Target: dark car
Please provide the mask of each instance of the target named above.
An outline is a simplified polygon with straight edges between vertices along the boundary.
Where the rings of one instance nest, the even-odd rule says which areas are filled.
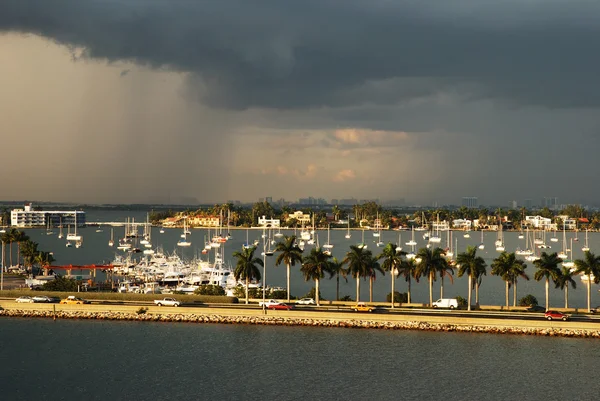
[[[268,306],[268,309],[277,310],[289,310],[293,309],[293,305],[283,304],[285,303],[282,303],[278,304],[273,304]]]
[[[549,310],[544,315],[547,320],[561,320],[565,321],[569,319],[569,315],[567,315],[561,312],[550,310]]]
[[[533,306],[531,306],[525,310],[528,312],[545,312],[545,308],[541,306],[537,305]]]

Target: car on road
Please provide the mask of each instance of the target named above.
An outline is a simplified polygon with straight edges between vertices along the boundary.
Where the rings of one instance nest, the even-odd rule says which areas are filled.
[[[303,298],[301,299],[296,301],[296,304],[301,305],[314,305],[316,304],[314,299],[312,298]]]
[[[453,309],[458,308],[458,303],[457,299],[453,298],[441,298],[434,302],[433,301],[432,307],[435,308],[446,308]]]
[[[154,300],[155,305],[159,306],[171,306],[176,307],[180,306],[180,302],[174,298],[166,297],[167,298],[156,300]]]
[[[260,306],[264,306],[268,308],[273,305],[279,305],[283,303],[273,299],[269,299],[269,300],[262,302],[264,301],[259,301],[258,305]]]
[[[569,315],[563,313],[558,311],[550,310],[544,313],[546,314],[544,315],[547,320],[561,320],[565,321],[569,319]]]
[[[74,296],[68,296],[68,297],[60,301],[60,304],[88,304],[91,302],[90,301]]]
[[[60,302],[60,298],[55,297],[51,297],[43,295],[39,296],[35,296],[32,298],[34,302],[39,303],[55,303]]]
[[[268,309],[275,310],[290,310],[294,308],[294,306],[292,305],[287,304],[283,303],[279,303],[277,304],[272,304],[268,306]]]
[[[376,309],[375,308],[370,306],[363,302],[359,302],[351,309],[356,312],[372,312]]]
[[[34,301],[32,297],[28,296],[21,296],[17,298],[16,297],[15,302],[20,303],[34,303]]]

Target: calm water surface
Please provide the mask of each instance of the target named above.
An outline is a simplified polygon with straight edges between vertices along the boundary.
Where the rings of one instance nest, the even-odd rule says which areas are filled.
[[[0,368],[0,400],[11,400],[329,400],[597,400],[600,389],[595,370],[600,364],[600,348],[595,340],[476,334],[258,326],[88,321],[1,318],[0,323],[0,342],[3,346]]]

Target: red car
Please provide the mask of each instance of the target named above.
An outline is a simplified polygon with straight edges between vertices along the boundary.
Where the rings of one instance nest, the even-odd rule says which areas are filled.
[[[285,303],[281,303],[277,304],[272,304],[268,306],[268,309],[277,310],[289,310],[293,309],[293,305],[283,304]]]
[[[569,315],[567,315],[561,312],[550,310],[546,312],[545,313],[545,318],[548,320],[561,320],[565,321],[569,319]]]

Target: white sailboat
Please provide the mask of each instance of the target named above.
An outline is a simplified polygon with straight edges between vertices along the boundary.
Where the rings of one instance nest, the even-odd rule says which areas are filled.
[[[346,239],[350,239],[351,238],[350,229],[350,217],[348,214],[348,219],[347,234],[345,236]]]
[[[588,230],[586,227],[585,239],[585,243],[583,247],[582,246],[582,251],[584,252],[588,252],[590,250],[588,242]]]
[[[506,250],[505,249],[502,232],[503,225],[502,224],[501,218],[500,217],[499,222],[498,236],[495,243],[496,249],[496,251],[500,252],[504,252]]]
[[[553,232],[553,237],[549,240],[552,242],[558,242],[559,240],[556,236],[556,231],[558,230],[554,229]]]
[[[177,242],[177,246],[183,247],[187,247],[191,246],[191,242],[187,240],[187,236],[189,232],[188,228],[187,227],[187,220],[188,219],[184,218],[184,222],[183,233],[181,236],[181,239]]]
[[[367,248],[367,246],[364,241],[364,231],[365,231],[363,227],[362,232],[362,242],[357,245],[357,247],[362,249]]]
[[[567,250],[566,231],[566,225],[564,221],[563,222],[563,249],[559,252],[557,256],[561,259],[563,259],[563,260],[568,258]]]
[[[416,256],[415,252],[416,240],[415,242],[414,237],[415,229],[413,225],[411,232],[411,240],[405,244],[411,247],[411,249],[409,253],[407,253],[406,258],[408,260],[414,259]]]
[[[59,231],[58,238],[61,239],[64,237],[63,233],[62,216],[60,219]]]
[[[48,216],[46,232],[46,235],[52,235],[54,233],[51,229],[51,225],[50,222],[51,218],[52,217]]]
[[[454,255],[454,253],[452,247],[452,231],[449,230],[447,233],[447,245],[445,251],[445,255],[446,259],[451,260],[453,259]]]
[[[478,249],[483,250],[485,248],[484,239],[484,232],[482,228],[481,230],[481,236],[480,245],[479,243]]]
[[[81,247],[83,238],[82,237],[82,236],[77,234],[77,214],[75,210],[74,219],[74,233],[70,234],[67,234],[67,241],[75,241],[75,244],[76,248],[77,248]]]
[[[323,245],[323,248],[327,249],[331,249],[335,246],[334,245],[330,243],[330,225],[328,225],[327,236],[327,243]]]
[[[114,245],[114,228],[111,227],[111,236],[109,241],[108,244],[109,247],[113,247]]]
[[[402,251],[401,240],[401,234],[399,231],[399,235],[398,242],[396,248],[395,247],[396,252],[400,252]]]
[[[441,241],[440,230],[439,213],[437,216],[436,226],[429,238],[428,241],[432,243],[440,243]]]
[[[571,246],[569,250],[568,248],[568,253],[570,253],[570,258],[568,257],[564,259],[563,260],[562,265],[565,267],[570,268],[574,268],[575,266],[572,255],[573,254],[572,247],[573,238],[571,238]]]

